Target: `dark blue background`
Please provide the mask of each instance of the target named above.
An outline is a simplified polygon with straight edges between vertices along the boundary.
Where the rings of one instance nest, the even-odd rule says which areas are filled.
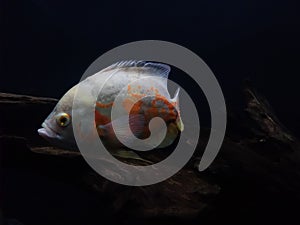
[[[296,0],[278,1],[265,0],[261,1],[248,0],[224,1],[219,0],[185,1],[98,1],[18,0],[7,0],[2,2],[1,20],[3,25],[1,35],[1,74],[0,91],[60,98],[70,87],[77,83],[85,70],[98,56],[116,46],[132,41],[147,39],[156,39],[174,42],[184,46],[198,54],[212,68],[224,91],[226,100],[234,105],[240,103],[242,80],[249,77],[270,101],[279,116],[280,120],[296,133],[300,127],[298,118],[300,114],[299,97],[300,21],[299,7]]]

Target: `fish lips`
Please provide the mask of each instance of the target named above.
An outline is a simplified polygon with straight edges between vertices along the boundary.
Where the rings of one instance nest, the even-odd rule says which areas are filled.
[[[59,138],[60,135],[48,126],[47,125],[44,121],[44,123],[42,125],[43,128],[38,129],[38,131],[39,135],[46,139],[55,139]]]

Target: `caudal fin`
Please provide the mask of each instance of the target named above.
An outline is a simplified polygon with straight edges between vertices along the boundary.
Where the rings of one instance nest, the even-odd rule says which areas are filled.
[[[180,114],[179,101],[179,94],[180,88],[178,88],[175,93],[174,98],[172,100],[178,113],[178,117],[176,123],[176,124],[178,128],[181,132],[184,130],[184,125],[181,118]]]

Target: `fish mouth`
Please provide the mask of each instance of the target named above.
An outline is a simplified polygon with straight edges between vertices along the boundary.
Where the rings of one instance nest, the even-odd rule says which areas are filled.
[[[38,129],[38,131],[39,135],[45,138],[56,138],[60,135],[58,133],[54,131],[51,127],[47,126],[48,125],[44,122],[42,125],[43,128]]]

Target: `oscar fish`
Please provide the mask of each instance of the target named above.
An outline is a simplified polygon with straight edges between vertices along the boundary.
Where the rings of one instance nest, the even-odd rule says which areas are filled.
[[[77,90],[78,84],[71,88],[59,101],[51,113],[42,124],[42,128],[38,130],[39,135],[46,139],[53,145],[64,148],[74,150],[78,150],[73,132],[72,117],[72,110],[82,115],[82,122],[84,126],[84,118],[87,108],[87,104],[93,104],[95,111],[95,129],[98,133],[98,136],[108,149],[116,149],[124,147],[115,135],[112,126],[112,122],[118,125],[118,132],[125,140],[130,131],[138,138],[143,139],[150,135],[148,126],[151,119],[155,117],[159,117],[164,120],[167,127],[166,135],[164,139],[158,146],[159,149],[170,145],[177,137],[184,127],[180,114],[179,107],[179,89],[176,91],[175,96],[171,99],[167,86],[167,79],[171,68],[166,64],[142,61],[124,61],[116,63],[102,70],[80,82],[87,88],[92,95],[97,95],[101,86],[100,94],[96,97],[97,101],[93,102],[89,99],[85,99],[77,105],[77,108],[73,108],[73,100]],[[118,103],[123,110],[128,112],[130,129],[122,125],[129,122],[124,117],[115,118],[113,122],[111,116],[112,107],[116,104],[115,100],[119,93],[124,93],[121,97],[122,101]],[[131,85],[134,81],[135,85]]]

